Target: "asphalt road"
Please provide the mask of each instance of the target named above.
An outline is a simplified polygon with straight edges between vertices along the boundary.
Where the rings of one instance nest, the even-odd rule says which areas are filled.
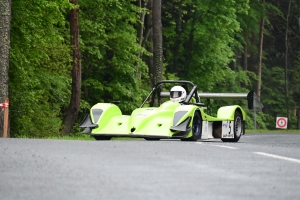
[[[193,142],[169,141],[146,141],[142,140],[120,141],[77,141],[55,140],[25,139],[0,139],[0,200],[93,200],[134,200],[138,199],[147,200],[177,200],[210,199],[214,200],[225,199],[245,199],[300,200],[300,134],[250,134],[241,138],[239,143],[224,143],[219,140],[214,140]]]

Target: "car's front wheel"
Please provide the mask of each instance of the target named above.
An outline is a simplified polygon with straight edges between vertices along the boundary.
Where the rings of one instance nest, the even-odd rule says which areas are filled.
[[[92,136],[97,140],[111,140],[112,137],[110,136]]]
[[[145,140],[150,141],[159,141],[161,139],[159,138],[144,138]]]
[[[199,113],[200,112],[195,111],[192,124],[192,136],[190,138],[186,138],[180,139],[183,141],[196,141],[201,138],[202,130],[202,119]]]
[[[234,137],[233,139],[229,138],[222,138],[220,139],[224,142],[238,142],[241,136],[242,134],[243,136],[243,129],[242,120],[242,116],[240,112],[241,111],[235,111],[234,122]]]

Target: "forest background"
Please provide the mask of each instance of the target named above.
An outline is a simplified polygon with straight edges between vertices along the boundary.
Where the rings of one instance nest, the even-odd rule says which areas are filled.
[[[79,125],[91,106],[99,102],[109,102],[121,99],[120,107],[124,114],[130,114],[133,109],[139,106],[150,90],[154,83],[162,79],[189,80],[195,83],[201,92],[231,92],[246,93],[253,89],[264,106],[263,111],[257,113],[255,127],[253,112],[248,111],[247,129],[275,129],[276,116],[289,117],[288,129],[300,129],[300,86],[299,82],[300,70],[300,0],[119,0],[0,0],[0,104],[6,98],[10,98],[10,137],[45,137],[75,134],[80,133]],[[222,101],[210,101],[212,113],[216,113],[218,106],[238,103],[246,107],[246,102]],[[3,112],[0,112],[0,136],[2,135],[3,119]]]

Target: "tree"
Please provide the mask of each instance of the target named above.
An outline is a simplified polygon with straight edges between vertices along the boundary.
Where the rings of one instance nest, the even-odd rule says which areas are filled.
[[[152,55],[148,56],[148,62],[147,62],[149,70],[150,81],[149,85],[152,87],[154,87],[155,81],[155,72],[153,64],[154,61],[153,56],[153,25],[152,27],[153,21],[153,12],[152,14],[153,8],[153,0],[149,0],[148,3],[148,7],[147,7],[150,12],[149,13],[147,19],[147,23],[146,25],[147,29],[147,34],[145,38],[149,45],[147,47],[148,52]]]
[[[288,65],[289,59],[288,61],[289,47],[288,43],[289,29],[289,21],[291,6],[291,0],[290,0],[288,4],[288,9],[286,17],[286,25],[285,30],[286,28],[285,35],[285,69],[285,94],[286,106],[286,110],[287,110],[286,114],[290,119],[289,102],[289,85],[288,87],[289,79],[288,74],[289,68],[288,70]]]
[[[224,83],[233,74],[228,65],[234,58],[234,38],[237,32],[241,31],[237,16],[238,13],[245,13],[248,8],[248,1],[219,1],[199,0],[192,1],[184,0],[173,0],[163,3],[163,9],[164,51],[165,65],[168,73],[173,73],[181,79],[188,79],[193,81],[204,90],[209,91],[215,88],[220,89],[218,85],[224,85]]]
[[[154,67],[153,72],[155,79],[155,83],[156,83],[161,80],[162,80],[162,75],[163,71],[162,66],[163,68],[162,62],[163,64],[163,50],[162,31],[161,12],[161,0],[153,0],[153,59]]]
[[[8,98],[8,78],[9,78],[8,74],[9,66],[10,44],[10,39],[11,17],[11,0],[2,0],[0,3],[0,56],[0,103],[4,103],[5,98]],[[0,108],[0,137],[3,135],[4,117],[3,113]]]
[[[140,46],[137,36],[137,27],[140,22],[140,12],[144,10],[137,6],[137,0],[113,0],[109,1],[105,0],[85,0],[80,3],[79,19],[80,27],[80,42],[82,65],[82,97],[81,108],[82,108],[78,122],[83,118],[86,111],[93,105],[100,102],[122,101],[119,106],[123,113],[131,113],[133,109],[141,105],[142,101],[146,96],[149,90],[148,81],[148,71],[145,62],[142,60],[147,54],[146,50]],[[145,35],[148,30],[143,31],[143,46],[145,43]],[[137,70],[140,76],[136,76]],[[145,55],[142,57],[139,55]]]
[[[64,135],[69,135],[76,120],[80,109],[81,89],[81,58],[79,46],[79,36],[78,15],[79,8],[78,4],[78,0],[72,0],[70,1],[74,6],[74,7],[70,12],[70,33],[71,37],[72,59],[73,59],[72,64],[73,68],[72,69],[72,88],[69,107],[68,106],[67,112],[65,116],[64,123]]]
[[[264,10],[265,0],[262,0],[262,5],[263,9],[262,9],[263,11],[261,15],[260,25],[259,40],[259,46],[258,51],[259,49],[258,56],[258,60],[257,75],[258,79],[257,84],[257,89],[256,93],[259,100],[260,99],[261,93],[261,82],[262,64],[263,46],[264,27],[265,20],[265,16]]]
[[[72,7],[68,1],[64,0],[28,0],[24,1],[12,1],[11,41],[10,62],[9,78],[10,116],[10,133],[11,137],[44,137],[57,136],[61,135],[61,129],[63,118],[63,108],[67,107],[70,93],[70,86],[71,56],[69,40],[70,37],[68,25],[66,22],[66,17]]]
[[[255,73],[256,75],[256,71],[257,59],[253,59],[258,57],[257,56],[257,44],[256,42],[259,35],[259,24],[261,13],[262,6],[261,5],[260,1],[250,1],[249,4],[249,8],[248,12],[240,13],[239,14],[237,18],[240,24],[241,30],[242,28],[241,32],[237,32],[236,41],[240,43],[242,47],[242,53],[241,60],[236,60],[237,63],[240,63],[244,71],[251,71]],[[251,58],[249,64],[248,60],[248,57]],[[236,51],[240,50],[238,46],[237,45],[238,49]]]

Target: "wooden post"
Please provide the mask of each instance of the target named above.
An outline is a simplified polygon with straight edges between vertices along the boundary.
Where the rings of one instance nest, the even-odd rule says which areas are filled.
[[[9,111],[9,99],[7,97],[5,100],[5,105],[8,105],[8,106],[5,106],[4,111],[4,119],[3,138],[8,138],[9,136],[8,131]]]

